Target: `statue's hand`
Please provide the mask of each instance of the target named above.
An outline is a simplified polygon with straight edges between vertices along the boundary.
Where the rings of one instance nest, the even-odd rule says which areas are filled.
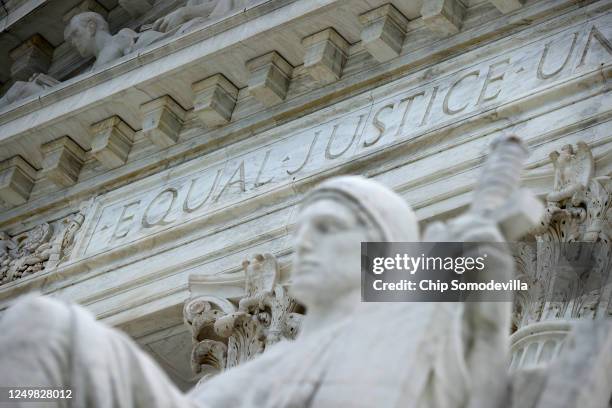
[[[454,241],[461,242],[502,242],[506,241],[503,236],[497,224],[494,220],[470,213],[467,213],[453,220],[449,224],[449,228],[450,234]]]
[[[423,236],[423,241],[429,242],[504,242],[505,240],[497,225],[493,220],[471,213],[467,213],[446,223],[438,222],[430,224],[427,228]]]
[[[169,14],[155,21],[152,28],[155,31],[166,32],[188,21],[189,18],[186,7],[182,7]]]

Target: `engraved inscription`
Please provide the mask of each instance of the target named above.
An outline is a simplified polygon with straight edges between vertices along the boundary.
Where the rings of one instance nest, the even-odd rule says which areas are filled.
[[[279,128],[265,133],[274,136],[267,146],[204,166],[188,163],[173,170],[163,187],[145,180],[98,198],[94,218],[88,228],[84,254],[92,254],[139,239],[165,228],[200,217],[261,192],[350,161],[357,155],[371,152],[397,142],[408,140],[430,129],[509,102],[538,91],[551,83],[598,70],[612,59],[612,26],[607,22],[612,16],[603,16],[596,21],[573,28],[490,59],[473,64],[455,72],[412,88],[398,89],[394,95],[372,100],[355,96],[355,103],[349,106],[362,105],[348,113],[342,113],[312,127],[291,132]]]

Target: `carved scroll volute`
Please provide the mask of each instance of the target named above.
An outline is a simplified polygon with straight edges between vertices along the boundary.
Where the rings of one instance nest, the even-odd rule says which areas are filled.
[[[219,318],[232,313],[236,310],[235,306],[228,300],[212,296],[201,296],[189,300],[185,303],[183,313],[185,323],[190,327],[194,346],[192,350],[191,361],[192,369],[194,373],[206,378],[221,371],[226,368],[227,350],[227,340],[223,337],[218,335],[214,328],[214,324]]]
[[[227,363],[229,368],[249,360],[259,353],[264,352],[267,347],[285,338],[292,339],[297,333],[301,316],[294,312],[297,305],[287,294],[285,289],[279,282],[279,267],[276,258],[270,254],[258,254],[251,259],[243,262],[243,268],[245,275],[245,288],[246,296],[240,300],[237,312],[220,318],[215,325],[218,334],[228,336],[228,356]]]
[[[192,354],[192,365],[195,373],[204,376],[199,383],[203,383],[211,375],[246,362],[263,352],[271,345],[283,339],[293,339],[298,332],[302,315],[297,312],[298,306],[288,295],[285,287],[279,283],[279,266],[275,257],[269,254],[259,254],[248,260],[244,261],[242,265],[245,279],[245,295],[236,307],[228,300],[210,296],[198,296],[186,302],[184,310],[185,321],[192,330],[194,346]]]
[[[239,309],[256,317],[264,331],[265,343],[266,347],[273,344],[284,338],[295,338],[301,315],[293,313],[297,308],[297,304],[288,295],[284,286],[278,283],[280,273],[278,263],[275,257],[270,254],[257,254],[252,260],[243,262],[246,279],[246,288],[247,296],[240,301]]]

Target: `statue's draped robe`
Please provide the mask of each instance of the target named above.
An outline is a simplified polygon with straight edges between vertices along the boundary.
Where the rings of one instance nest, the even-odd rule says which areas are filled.
[[[481,308],[459,303],[362,303],[355,300],[355,307],[339,321],[319,326],[320,330],[306,331],[293,342],[284,341],[273,346],[251,361],[220,374],[184,396],[172,384],[163,372],[125,335],[94,321],[93,317],[80,307],[40,298],[31,298],[10,309],[0,322],[0,386],[47,385],[72,387],[78,402],[71,406],[92,408],[129,407],[165,408],[183,407],[220,408],[343,407],[464,408],[469,398],[479,397],[478,407],[495,408],[498,395],[491,393],[488,379],[505,377],[510,305],[490,304]],[[316,189],[352,197],[376,222],[385,241],[412,241],[417,237],[415,216],[400,197],[376,183],[357,177],[342,177],[323,183]],[[488,248],[487,272],[507,277],[512,271],[511,260],[503,254],[496,257],[494,248]],[[478,241],[484,242],[493,240],[484,233]],[[358,295],[360,288],[357,282],[352,295]],[[473,311],[468,317],[463,313],[467,308]]]
[[[49,298],[28,296],[0,316],[0,386],[20,388],[27,387],[43,387],[66,388],[72,390],[72,399],[40,402],[18,403],[8,406],[29,407],[126,408],[130,407],[155,408],[196,407],[176,387],[150,356],[146,355],[133,340],[119,331],[95,321],[90,312],[76,305],[68,305]]]
[[[295,341],[279,343],[254,360],[229,370],[205,383],[185,396],[176,388],[154,361],[124,334],[95,321],[89,312],[77,305],[68,305],[51,299],[30,297],[20,302],[3,315],[0,321],[0,385],[20,387],[28,386],[65,387],[73,389],[73,401],[58,401],[56,406],[97,408],[126,407],[170,408],[175,407],[297,407],[309,405],[323,407],[461,407],[465,401],[468,377],[463,359],[461,332],[461,304],[441,303],[422,303],[377,305],[363,304],[355,312],[333,327]]]
[[[398,304],[363,304],[356,312],[334,327],[290,342],[279,343],[254,360],[230,370],[224,375],[213,378],[191,392],[192,398],[204,406],[217,407],[406,407],[422,408],[439,407],[451,408],[465,405],[468,378],[462,352],[461,323],[462,304],[440,303]]]

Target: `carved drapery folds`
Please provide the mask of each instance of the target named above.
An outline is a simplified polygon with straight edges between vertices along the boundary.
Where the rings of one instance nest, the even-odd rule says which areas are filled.
[[[242,262],[245,275],[245,296],[236,304],[226,299],[213,296],[197,296],[187,301],[184,310],[185,323],[191,328],[194,344],[191,363],[194,373],[202,377],[202,381],[219,372],[250,360],[273,344],[283,339],[293,339],[298,332],[302,315],[296,312],[299,306],[287,295],[286,289],[279,281],[279,268],[276,258],[269,254],[258,254],[251,260]]]
[[[548,361],[560,350],[563,337],[549,329],[550,324],[558,324],[574,319],[592,319],[609,318],[612,314],[612,246],[610,239],[612,224],[610,207],[612,199],[612,181],[609,175],[595,177],[595,161],[589,146],[580,141],[576,146],[566,145],[558,152],[553,152],[550,157],[554,165],[554,182],[553,191],[547,195],[547,207],[545,217],[538,229],[532,232],[536,245],[525,242],[518,245],[515,254],[519,278],[527,282],[530,288],[527,293],[518,293],[515,299],[514,328],[518,329],[513,347],[515,361],[512,365],[518,368]],[[581,257],[587,261],[588,268],[567,267],[568,256],[574,259]],[[538,342],[534,345],[524,340],[530,337]]]
[[[58,221],[41,223],[30,230],[12,237],[4,232],[0,232],[0,284],[11,282],[38,272],[51,270],[69,258],[75,245],[78,234],[85,219],[86,214],[90,202],[84,202],[78,212]]]

